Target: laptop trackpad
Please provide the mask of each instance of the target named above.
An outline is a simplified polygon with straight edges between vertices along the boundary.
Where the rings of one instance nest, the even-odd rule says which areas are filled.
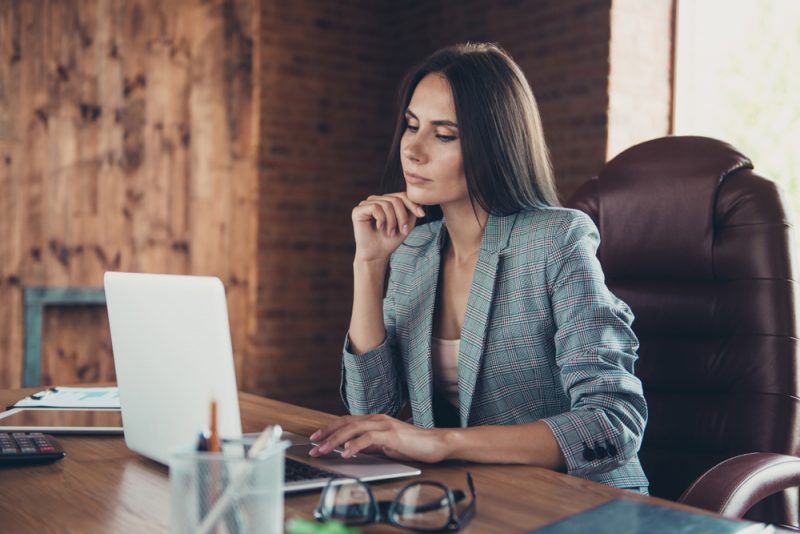
[[[321,456],[313,457],[308,454],[310,450],[314,447],[314,444],[308,443],[305,444],[293,445],[286,450],[286,455],[303,461],[312,464],[316,464],[315,460],[328,469],[335,468],[341,466],[350,467],[360,465],[372,465],[384,463],[390,463],[386,460],[363,454],[358,454],[350,458],[342,458],[339,452],[333,451],[327,454]]]
[[[335,451],[319,457],[312,457],[307,454],[315,446],[307,441],[306,443],[291,445],[286,452],[287,456],[316,467],[343,475],[359,478],[366,481],[387,479],[401,477],[417,475],[421,473],[419,469],[398,463],[392,460],[360,453],[353,457],[345,459],[341,457],[340,451]]]

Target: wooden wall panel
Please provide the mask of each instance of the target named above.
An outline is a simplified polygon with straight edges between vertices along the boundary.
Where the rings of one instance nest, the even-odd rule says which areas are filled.
[[[43,324],[43,340],[41,353],[41,376],[43,385],[57,385],[69,382],[87,383],[112,381],[116,379],[113,363],[106,308],[102,306],[70,306],[68,307],[46,307]]]
[[[258,22],[256,0],[196,0],[20,1],[0,0],[0,388],[20,385],[23,340],[21,291],[27,286],[100,287],[105,270],[219,275],[228,289],[233,341],[239,375],[243,376],[255,322],[249,321],[254,303],[257,215],[257,184],[255,166],[257,136],[256,103],[253,97],[254,33]],[[69,308],[46,320],[45,336],[58,330],[104,326],[99,315],[91,313],[68,320]],[[58,341],[44,340],[44,345],[71,354],[87,348],[68,334]],[[74,381],[68,366],[48,364],[43,369],[53,381]],[[103,362],[84,363],[80,364],[105,369]]]

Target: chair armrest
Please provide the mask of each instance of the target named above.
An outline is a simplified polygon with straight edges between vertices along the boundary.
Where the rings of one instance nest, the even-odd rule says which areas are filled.
[[[683,494],[678,501],[690,505],[713,511],[730,518],[740,518],[754,505],[771,494],[793,487],[800,486],[800,457],[774,453],[757,453],[744,454],[728,459],[711,468],[698,478]]]

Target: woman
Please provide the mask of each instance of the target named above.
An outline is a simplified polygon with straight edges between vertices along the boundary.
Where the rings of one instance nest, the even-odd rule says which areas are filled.
[[[343,355],[342,394],[350,413],[312,435],[314,457],[344,446],[343,458],[365,450],[400,459],[433,462],[451,459],[492,463],[516,463],[542,466],[646,494],[648,483],[637,458],[647,414],[640,381],[632,374],[638,342],[630,327],[633,317],[628,307],[609,292],[595,255],[599,240],[596,228],[585,214],[559,207],[536,103],[522,71],[501,48],[490,44],[465,44],[437,51],[406,78],[397,129],[387,168],[387,177],[405,181],[405,191],[369,197],[351,211],[356,242],[353,310]],[[396,419],[409,401],[414,424]],[[388,267],[389,276],[385,299],[382,292]]]

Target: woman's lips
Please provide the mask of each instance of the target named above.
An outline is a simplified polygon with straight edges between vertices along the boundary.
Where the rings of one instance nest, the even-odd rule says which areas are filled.
[[[406,172],[404,174],[407,183],[416,185],[430,182],[431,180],[425,178],[415,174]]]

